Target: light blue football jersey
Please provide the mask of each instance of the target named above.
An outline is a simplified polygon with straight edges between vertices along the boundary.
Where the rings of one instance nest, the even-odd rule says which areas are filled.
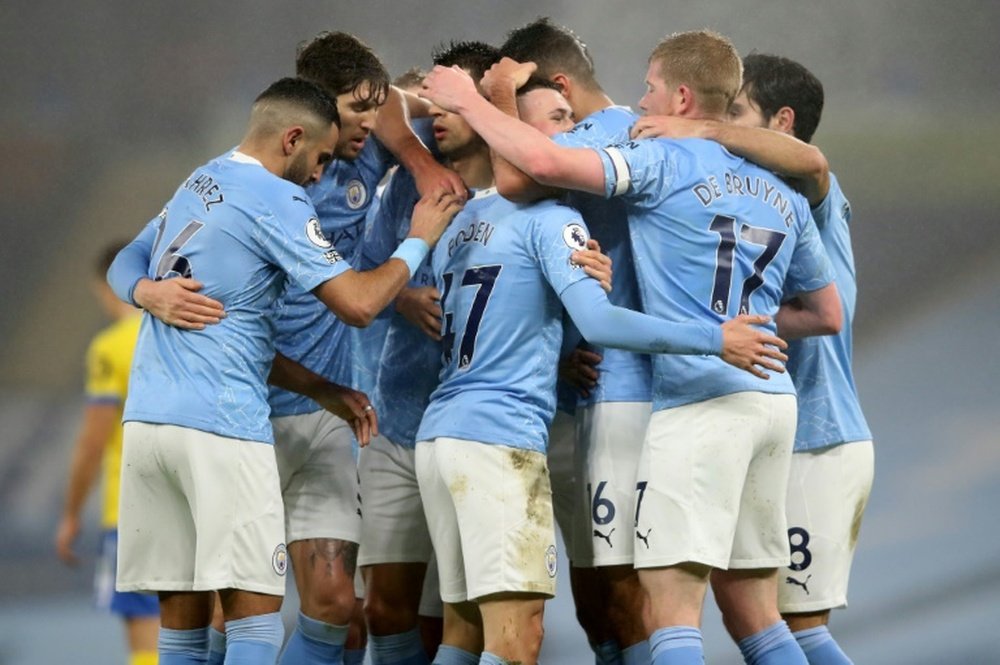
[[[417,440],[451,437],[544,452],[547,445],[547,429],[555,412],[555,385],[562,334],[562,305],[559,297],[569,286],[589,277],[569,260],[572,253],[584,246],[589,235],[577,211],[551,200],[528,205],[509,202],[491,190],[480,191],[454,219],[435,248],[431,264],[442,296],[443,328],[441,383],[432,395],[417,435]]]
[[[836,273],[836,282],[843,308],[843,327],[838,335],[809,337],[789,343],[787,368],[798,394],[798,423],[795,445],[795,451],[805,451],[853,441],[871,440],[872,435],[861,409],[852,371],[852,330],[857,294],[856,276],[849,228],[851,209],[835,176],[830,175],[830,189],[826,197],[812,212],[820,237]]]
[[[388,328],[378,361],[374,389],[370,396],[378,414],[380,431],[392,443],[408,448],[415,447],[417,430],[432,393],[439,381],[441,346],[390,307],[388,311]],[[361,260],[363,265],[378,265],[387,260],[409,231],[412,212],[419,196],[413,176],[402,168],[393,175],[383,195],[379,211],[366,231]],[[431,268],[431,255],[427,256],[409,282],[410,287],[434,286],[435,282]]]
[[[627,208],[623,200],[609,199],[583,192],[569,192],[566,198],[567,204],[579,210],[593,237],[599,241],[603,251],[611,258],[613,263],[612,290],[608,297],[613,304],[633,310],[644,311],[642,307],[627,223]],[[618,349],[593,347],[603,356],[598,383],[588,398],[580,398],[580,406],[604,402],[648,402],[651,398],[652,362],[649,355],[634,353]],[[594,113],[578,123],[569,132],[555,136],[554,141],[564,146],[598,148],[614,143],[627,141],[630,127],[638,117],[627,107],[611,106]]]
[[[373,200],[377,186],[393,162],[393,156],[373,137],[369,137],[359,156],[353,161],[336,160],[325,169],[321,180],[306,189],[316,208],[323,233],[345,259],[353,264],[364,229],[366,213]],[[310,294],[291,286],[278,305],[276,346],[279,352],[336,383],[349,386],[353,383],[352,345],[348,327]],[[274,417],[316,412],[322,407],[307,397],[271,386],[269,399]]]
[[[179,425],[238,439],[272,442],[266,382],[274,354],[274,306],[289,281],[306,293],[350,268],[320,231],[316,211],[303,189],[268,172],[257,160],[232,152],[200,167],[182,184],[159,217],[151,222],[134,242],[151,249],[147,276],[154,279],[189,276],[204,284],[201,293],[222,302],[228,317],[200,331],[181,330],[144,314],[133,365],[123,420]],[[130,283],[115,285],[117,293],[132,287]]]
[[[700,139],[631,141],[597,151],[604,164],[607,196],[622,196],[629,206],[629,227],[645,312],[672,321],[696,320],[719,324],[741,313],[776,315],[783,292],[794,293],[816,290],[832,282],[835,277],[805,199],[772,173],[731,154],[715,142]],[[713,356],[661,355],[654,357],[653,408],[659,410],[743,391],[795,394],[790,376],[771,372],[769,380],[760,379]],[[766,327],[774,333],[774,320]]]

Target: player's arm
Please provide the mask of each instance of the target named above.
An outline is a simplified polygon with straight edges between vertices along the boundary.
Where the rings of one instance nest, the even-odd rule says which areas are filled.
[[[395,251],[390,259],[375,269],[361,272],[348,270],[322,283],[313,289],[313,293],[344,322],[355,327],[366,327],[399,293],[408,282],[411,275],[415,272],[452,219],[463,206],[463,199],[441,189],[431,195],[423,197],[415,206],[408,236]]]
[[[360,445],[365,447],[370,441],[371,437],[378,434],[377,416],[366,394],[331,382],[300,364],[277,352],[274,359],[268,379],[268,383],[277,387],[304,395],[314,400],[326,410],[341,418],[350,424]]]
[[[436,66],[425,79],[421,94],[442,108],[460,114],[494,151],[541,185],[580,190],[601,195],[605,194],[605,179],[603,163],[596,151],[588,149],[565,148],[556,144],[541,132],[500,110],[479,94],[472,79],[462,69]]]
[[[713,120],[695,120],[677,117],[657,116],[644,116],[634,124],[630,134],[634,138],[650,138],[659,137],[676,138],[693,137],[709,139],[722,144],[730,151],[779,174],[793,179],[796,187],[814,207],[826,197],[830,187],[829,165],[824,154],[816,147],[787,134],[770,129],[745,127]]]
[[[672,322],[613,305],[607,300],[607,296],[593,281],[584,279],[567,287],[560,296],[564,305],[583,337],[592,344],[619,348],[639,353],[666,353],[692,355],[718,355],[726,362],[766,380],[767,376],[760,368],[783,373],[782,363],[788,359],[781,351],[788,346],[778,337],[752,327],[769,322],[769,317],[758,315],[743,315],[725,322],[720,326],[694,321],[684,323]]]
[[[153,252],[161,217],[156,217],[148,224],[135,239],[120,251],[108,271],[107,281],[117,296],[124,301],[146,310],[165,323],[181,328],[199,330],[208,325],[218,323],[226,314],[220,302],[197,293],[204,286],[195,279],[180,277],[155,281],[148,277],[150,263]]]
[[[466,187],[457,173],[439,164],[413,131],[409,123],[405,93],[391,85],[386,102],[379,108],[375,131],[377,138],[399,160],[400,164],[414,176],[418,190],[423,196],[440,187],[462,197],[466,196]]]
[[[775,319],[779,335],[786,339],[797,339],[809,336],[831,335],[839,333],[843,324],[843,313],[840,297],[835,284],[831,282],[826,286],[814,291],[797,294],[795,298],[782,304],[777,313]]]
[[[58,556],[64,562],[71,565],[78,562],[73,547],[80,530],[80,517],[87,498],[97,479],[105,446],[120,418],[119,402],[94,401],[85,405],[82,422],[76,437],[62,516],[56,534],[55,543]]]

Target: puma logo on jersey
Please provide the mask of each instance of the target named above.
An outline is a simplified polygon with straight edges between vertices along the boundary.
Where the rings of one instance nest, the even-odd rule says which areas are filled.
[[[803,588],[807,595],[811,595],[808,589],[808,583],[811,578],[811,574],[807,576],[806,581],[800,581],[790,576],[786,577],[786,584],[792,584],[797,585]]]
[[[652,529],[651,528],[647,530],[645,535],[641,534],[637,529],[636,532],[636,537],[644,542],[644,543],[648,551],[649,545],[648,538],[650,534]]]
[[[613,545],[611,541],[611,536],[615,530],[613,527],[610,532],[606,535],[595,529],[593,531],[593,537],[599,537],[603,539],[608,543],[609,547],[613,549]]]

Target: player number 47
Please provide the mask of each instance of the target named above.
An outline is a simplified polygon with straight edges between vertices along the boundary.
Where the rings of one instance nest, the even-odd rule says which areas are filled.
[[[496,281],[502,270],[502,264],[471,267],[462,274],[460,286],[476,286],[477,290],[467,318],[459,349],[459,362],[458,369],[463,370],[471,366],[474,357],[478,332]],[[444,285],[442,300],[444,304],[442,344],[444,365],[450,364],[453,358],[455,335],[454,304],[449,297],[455,295],[453,289],[454,273],[449,272],[442,276]]]

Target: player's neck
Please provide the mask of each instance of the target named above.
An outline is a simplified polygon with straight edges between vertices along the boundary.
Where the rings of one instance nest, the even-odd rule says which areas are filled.
[[[283,177],[286,166],[286,159],[284,155],[276,152],[267,145],[250,137],[246,137],[236,149],[236,151],[259,161],[264,168],[273,174],[279,177]]]
[[[489,148],[478,150],[465,155],[450,158],[450,167],[458,173],[467,187],[471,189],[484,189],[494,185],[494,177],[490,160]]]
[[[570,102],[576,121],[580,121],[593,114],[614,105],[613,100],[601,90],[597,90],[575,89],[572,94],[572,98]]]

